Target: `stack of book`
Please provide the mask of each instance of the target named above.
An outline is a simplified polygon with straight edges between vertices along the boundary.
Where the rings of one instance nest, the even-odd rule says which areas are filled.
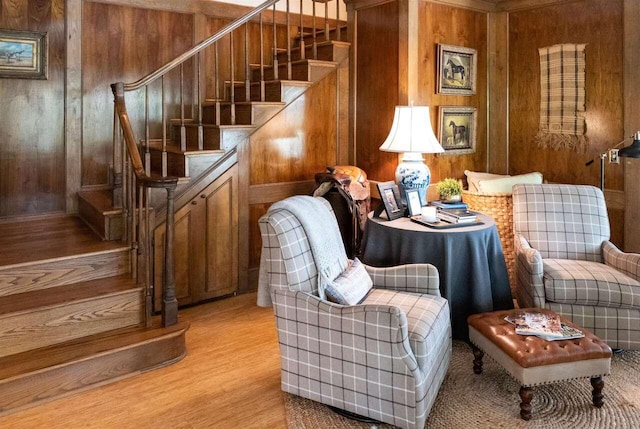
[[[437,213],[437,217],[441,220],[447,222],[455,224],[466,223],[472,223],[476,222],[477,217],[477,213],[468,210],[462,209],[456,210],[452,210],[438,209]]]
[[[563,340],[579,338],[584,337],[584,333],[579,330],[562,323],[557,315],[550,315],[545,313],[533,312],[520,312],[505,317],[505,321],[515,325],[515,333],[522,335],[533,335],[548,341]]]
[[[466,210],[468,209],[468,205],[466,203],[462,202],[449,203],[438,200],[428,203],[431,205],[438,208],[447,210],[451,210],[462,209]]]

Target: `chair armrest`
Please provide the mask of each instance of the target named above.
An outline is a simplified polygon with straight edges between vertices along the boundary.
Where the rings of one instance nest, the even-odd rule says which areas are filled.
[[[390,359],[398,362],[392,364],[393,370],[406,369],[405,373],[418,377],[419,366],[409,343],[407,318],[403,310],[395,306],[370,304],[347,306],[332,303],[305,292],[272,288],[272,296],[282,359],[290,362],[299,361],[305,356],[317,355],[319,359],[333,358],[359,364],[366,362],[368,367],[375,368],[379,365],[388,365]],[[381,348],[374,338],[379,338],[386,345]],[[318,365],[305,360],[297,365]],[[330,368],[324,368],[328,371],[327,378],[331,378]],[[378,359],[367,359],[367,356],[378,356]],[[391,367],[379,368],[390,372]],[[356,378],[360,375],[350,374]]]
[[[614,244],[609,241],[605,241],[602,246],[602,251],[605,264],[615,268],[637,281],[640,281],[640,254],[632,253],[626,253],[619,250]]]
[[[427,294],[440,297],[441,295],[439,287],[439,274],[437,268],[430,264],[407,264],[391,267],[383,268],[373,267],[365,265],[365,268],[371,277],[375,288],[386,289],[402,292],[409,292]]]
[[[526,239],[522,235],[516,234],[514,237],[514,243],[516,258],[516,276],[517,280],[516,295],[517,300],[520,307],[535,307],[544,308],[545,302],[545,295],[543,279],[543,275],[544,271],[542,258],[539,251],[532,248]]]

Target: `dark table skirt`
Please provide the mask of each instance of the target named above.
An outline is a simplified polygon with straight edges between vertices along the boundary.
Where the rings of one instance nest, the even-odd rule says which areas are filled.
[[[509,286],[507,270],[495,222],[489,217],[481,215],[482,225],[441,230],[432,229],[413,222],[408,218],[402,218],[391,221],[373,217],[370,212],[365,231],[362,249],[362,260],[365,264],[378,267],[385,267],[413,263],[431,263],[438,269],[440,276],[440,289],[443,297],[449,301],[452,320],[453,338],[468,340],[467,317],[472,314],[514,308]]]

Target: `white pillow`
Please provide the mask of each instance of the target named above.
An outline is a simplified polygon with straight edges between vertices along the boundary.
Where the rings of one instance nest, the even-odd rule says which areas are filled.
[[[334,280],[325,285],[325,293],[328,301],[344,305],[355,305],[361,302],[372,288],[373,283],[363,264],[356,258],[355,258],[349,267],[339,276]]]
[[[511,194],[513,185],[518,184],[542,184],[543,178],[542,174],[538,172],[535,172],[526,174],[495,179],[481,180],[478,183],[478,190],[482,193],[507,193]]]
[[[479,192],[478,186],[478,182],[481,180],[493,179],[509,177],[508,175],[492,174],[493,173],[476,172],[465,170],[465,174],[467,177],[468,187],[470,192]]]

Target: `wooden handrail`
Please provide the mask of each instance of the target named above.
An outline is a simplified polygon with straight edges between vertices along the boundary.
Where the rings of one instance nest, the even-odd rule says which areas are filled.
[[[154,81],[174,68],[189,59],[196,54],[225,36],[249,21],[264,10],[278,2],[280,0],[268,0],[248,13],[229,24],[215,34],[201,42],[192,48],[161,67],[153,72],[133,83],[124,84],[124,91],[132,91],[140,88]]]

